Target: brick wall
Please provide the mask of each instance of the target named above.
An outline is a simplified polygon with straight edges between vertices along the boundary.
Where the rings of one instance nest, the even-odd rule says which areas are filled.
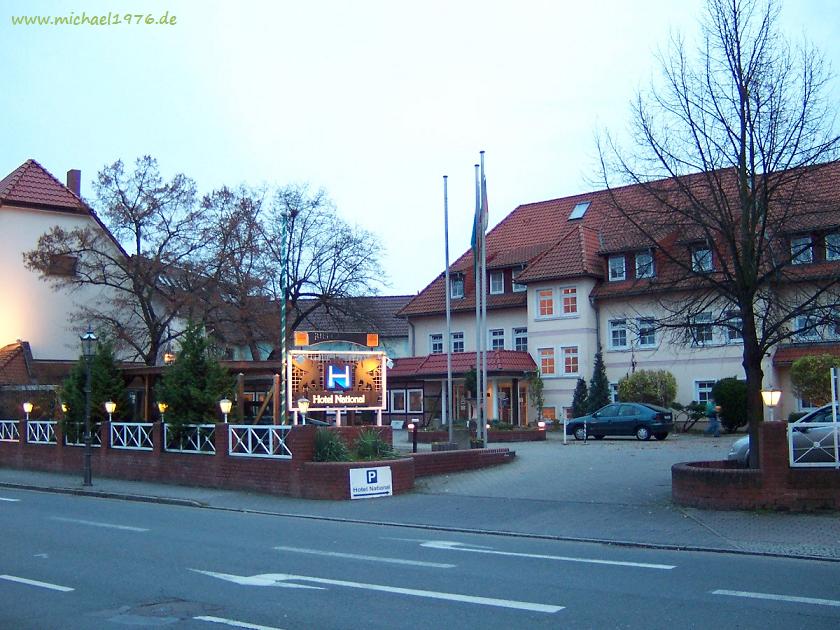
[[[412,454],[415,462],[414,471],[416,477],[448,473],[497,465],[511,462],[515,456],[515,452],[505,448],[499,449],[478,449],[421,453]]]
[[[789,464],[789,451],[786,422],[775,422],[762,424],[760,442],[760,469],[743,469],[734,462],[723,461],[680,463],[672,466],[672,497],[676,503],[693,507],[720,509],[769,509],[799,511],[818,509],[840,509],[840,470],[824,468],[791,468]]]

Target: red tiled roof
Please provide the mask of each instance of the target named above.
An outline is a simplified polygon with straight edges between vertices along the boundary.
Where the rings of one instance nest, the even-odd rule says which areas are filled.
[[[410,357],[394,359],[394,367],[388,370],[388,378],[446,377],[447,371],[447,359],[445,354],[434,354],[423,357]],[[527,352],[517,351],[488,351],[487,356],[488,374],[498,375],[503,374],[521,374],[530,373],[536,371],[536,365],[531,357]],[[457,375],[463,375],[476,365],[476,353],[472,352],[452,353],[452,374]]]
[[[24,342],[18,341],[0,348],[0,385],[13,385],[28,384],[30,381],[30,375],[25,352]]]
[[[812,344],[788,345],[780,347],[773,356],[773,365],[776,367],[790,366],[795,361],[806,356],[815,356],[825,354],[840,357],[840,344],[836,343],[829,344]]]
[[[89,214],[89,208],[84,202],[36,161],[31,158],[0,181],[0,205],[5,204],[43,207],[85,215]]]

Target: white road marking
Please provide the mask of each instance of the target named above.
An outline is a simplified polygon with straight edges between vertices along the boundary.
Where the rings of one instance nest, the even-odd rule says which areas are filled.
[[[489,548],[473,546],[466,546],[461,543],[448,541],[428,541],[421,543],[421,547],[448,550],[517,557],[552,560],[571,562],[632,567],[665,570],[675,569],[677,565],[670,565],[607,560],[549,555],[499,551]]]
[[[75,590],[72,588],[63,586],[14,576],[8,575],[0,575],[0,579],[38,587],[45,588],[62,592],[70,592]]]
[[[192,619],[203,621],[231,626],[233,627],[244,628],[252,630],[283,630],[280,628],[255,624],[211,616],[197,616]]]
[[[19,502],[20,500],[21,499],[12,498],[8,498],[0,497],[0,501],[7,502]]]
[[[100,522],[54,516],[49,518],[56,521],[93,526],[98,527],[137,532],[148,532],[150,529],[131,526],[122,525]]]
[[[286,581],[293,580],[336,586],[419,597],[530,611],[535,612],[556,613],[565,607],[538,603],[474,596],[455,593],[440,592],[347,581],[288,574],[264,574],[252,576],[241,576],[191,569],[195,572],[240,584],[270,586],[284,586]]]
[[[712,594],[747,598],[809,604],[836,607],[840,607],[840,601],[836,600],[774,594],[727,590],[723,589],[712,591]]]
[[[38,554],[34,554],[36,555],[34,557],[47,559],[48,558],[48,554],[46,553],[42,553]]]
[[[282,546],[277,546],[276,550],[283,551],[324,556],[328,557],[348,559],[369,561],[393,564],[437,568],[453,568],[457,566],[453,564],[439,563],[410,560],[396,558],[372,556],[326,551],[314,549],[301,548]]]

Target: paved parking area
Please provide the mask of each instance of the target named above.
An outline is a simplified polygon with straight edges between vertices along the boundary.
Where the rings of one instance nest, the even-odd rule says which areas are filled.
[[[743,434],[724,435],[719,438],[690,434],[671,434],[666,440],[641,442],[633,438],[609,438],[579,442],[570,437],[564,446],[561,432],[549,432],[547,441],[504,444],[517,452],[517,459],[512,463],[504,466],[418,480],[417,491],[457,495],[613,504],[622,505],[638,505],[671,503],[671,466],[677,462],[725,459],[731,444]],[[401,447],[404,442],[395,436],[395,443]]]

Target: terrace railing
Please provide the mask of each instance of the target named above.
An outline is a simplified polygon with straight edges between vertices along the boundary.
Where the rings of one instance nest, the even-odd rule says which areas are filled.
[[[228,441],[229,455],[234,456],[275,458],[282,459],[292,459],[292,454],[285,442],[292,427],[287,425],[238,425],[228,424]]]
[[[196,424],[178,425],[164,424],[164,451],[171,452],[205,454],[214,455],[216,451],[215,446],[215,424]]]
[[[14,420],[0,420],[0,441],[5,442],[19,442],[20,438],[18,425],[18,421]]]
[[[796,422],[788,425],[788,442],[791,467],[827,467],[840,468],[840,422]]]
[[[27,443],[38,444],[57,444],[55,430],[56,421],[44,420],[31,420],[27,422]]]
[[[64,443],[68,446],[84,446],[84,422],[78,422],[74,423],[66,423],[63,428],[64,430]],[[91,447],[101,447],[102,440],[101,431],[101,423],[95,422],[91,424]]]
[[[112,423],[110,433],[110,447],[116,449],[141,450],[149,451],[153,450],[153,423]]]

